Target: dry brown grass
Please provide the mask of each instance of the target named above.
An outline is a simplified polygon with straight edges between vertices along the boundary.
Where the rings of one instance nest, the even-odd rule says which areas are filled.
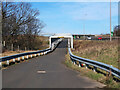
[[[44,36],[40,36],[36,39],[39,39],[42,43],[42,45],[41,45],[39,50],[41,50],[45,49],[49,47],[49,43],[47,42],[49,42],[49,38]],[[4,53],[0,54],[0,57],[13,55],[15,54],[28,52],[38,51],[36,50],[31,50],[23,51],[25,50],[22,50],[18,51],[5,51]]]
[[[3,56],[1,57],[8,56],[16,54],[28,52],[32,52],[36,50],[23,51],[21,50],[19,51],[8,51],[1,54],[3,55],[0,55],[0,57]]]
[[[107,64],[112,65],[117,68],[119,68],[118,65],[120,62],[118,59],[118,43],[117,39],[116,41],[110,41],[112,42],[108,41],[83,41],[75,40],[74,42],[74,46],[75,50],[73,52],[74,54],[81,57],[86,58],[93,60],[99,61]]]
[[[40,45],[40,50],[41,50],[45,49],[49,47],[49,37],[41,36],[38,37],[38,38],[42,43],[41,47]]]

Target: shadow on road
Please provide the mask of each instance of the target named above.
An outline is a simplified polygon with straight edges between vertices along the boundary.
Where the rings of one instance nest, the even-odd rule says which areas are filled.
[[[57,48],[67,48],[68,46],[68,39],[63,39],[63,41],[59,44]]]

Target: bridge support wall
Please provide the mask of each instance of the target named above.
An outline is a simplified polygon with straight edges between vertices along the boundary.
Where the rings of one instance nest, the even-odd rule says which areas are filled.
[[[49,47],[51,47],[52,43],[52,39],[55,39],[55,37],[57,41],[58,38],[68,38],[68,44],[70,44],[70,47],[73,48],[73,36],[50,36],[49,39]]]

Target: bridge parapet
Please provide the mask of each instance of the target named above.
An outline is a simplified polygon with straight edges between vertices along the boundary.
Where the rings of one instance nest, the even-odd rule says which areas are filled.
[[[52,42],[53,42],[58,39],[63,38],[68,38],[68,43],[69,43],[71,48],[73,48],[73,38],[72,34],[68,33],[63,33],[59,34],[54,34],[54,35],[49,37],[50,47],[52,46]]]

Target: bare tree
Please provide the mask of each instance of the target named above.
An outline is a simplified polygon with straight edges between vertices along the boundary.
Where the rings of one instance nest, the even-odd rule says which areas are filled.
[[[120,36],[120,25],[116,26],[114,28],[114,36]]]
[[[13,2],[15,3],[9,2],[3,2],[2,5],[2,23],[3,41],[7,41],[6,42],[8,45],[9,47],[12,43],[14,46],[14,47],[18,47],[20,45],[23,49],[25,46],[29,46],[30,49],[34,49],[34,45],[32,44],[31,43],[31,42],[36,41],[36,36],[40,33],[41,29],[45,26],[42,21],[37,19],[36,17],[40,14],[38,10],[34,9],[31,8],[31,4],[29,3],[21,2],[17,3]],[[24,40],[26,41],[23,41]]]

